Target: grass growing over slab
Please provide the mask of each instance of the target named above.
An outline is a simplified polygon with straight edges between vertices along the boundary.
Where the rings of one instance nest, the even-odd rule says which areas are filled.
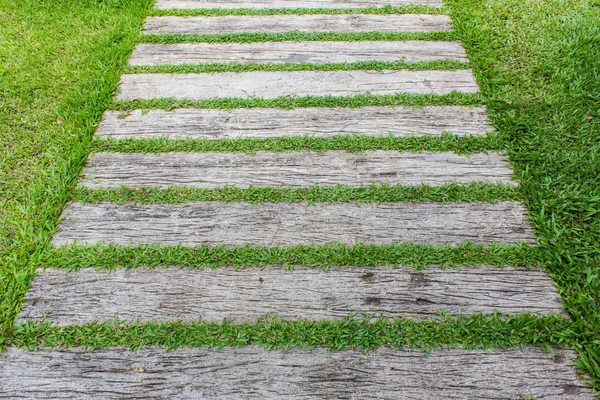
[[[339,331],[342,322],[324,323],[318,332],[326,337],[330,348],[389,345],[416,332],[414,346],[465,345],[568,344],[578,350],[580,370],[590,375],[595,389],[600,392],[600,113],[600,2],[596,0],[446,0],[446,6],[452,16],[456,32],[436,34],[300,34],[180,35],[138,36],[150,1],[116,0],[67,2],[44,0],[0,1],[0,141],[0,346],[75,345],[105,346],[118,343],[135,348],[147,343],[168,346],[208,344],[208,334],[225,330],[219,323],[204,334],[204,325],[176,323],[141,327],[124,324],[57,328],[27,325],[15,328],[12,324],[36,267],[49,263],[61,268],[73,260],[82,265],[134,266],[144,262],[159,264],[174,261],[197,264],[204,259],[186,249],[90,247],[52,250],[48,244],[63,206],[73,195],[74,183],[89,152],[97,145],[90,139],[104,109],[115,105],[111,102],[120,74],[126,70],[128,57],[136,42],[175,43],[190,41],[339,40],[405,40],[410,39],[461,40],[467,51],[501,144],[521,181],[520,195],[527,206],[540,244],[523,256],[525,260],[507,257],[513,263],[542,264],[554,279],[572,320],[518,316],[504,324],[473,317],[449,322],[452,334],[437,322],[423,329],[402,321],[384,339],[360,340],[378,331],[349,322]],[[318,344],[319,337],[303,342],[290,336],[304,332],[298,326],[274,323],[268,331],[282,334],[273,343],[256,338],[263,326],[227,326],[227,330],[249,332],[250,343],[278,346]],[[340,248],[317,251],[305,247],[289,258],[288,249],[271,250],[246,258],[252,249],[228,255],[246,265],[273,251],[286,260],[321,266],[325,253],[339,258]],[[208,102],[188,106],[228,108],[266,105],[264,103]],[[366,261],[402,260],[402,255],[390,251],[380,258],[368,256],[375,249],[357,248]],[[142,106],[171,108],[182,105],[167,101],[116,105],[124,110]],[[363,103],[333,98],[318,102],[323,106],[359,106]],[[406,248],[404,256],[416,263],[438,260],[433,258],[418,259],[418,248]],[[206,266],[219,266],[225,260],[216,252]],[[279,99],[283,107],[302,106],[307,103]],[[342,333],[354,335],[354,339],[338,339]],[[443,262],[453,255],[439,253]]]

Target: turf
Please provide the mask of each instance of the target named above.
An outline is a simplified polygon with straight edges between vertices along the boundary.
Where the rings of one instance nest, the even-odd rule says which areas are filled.
[[[276,9],[272,8],[258,9],[237,8],[231,9],[151,9],[149,16],[178,16],[182,17],[197,16],[227,16],[234,15],[239,16],[243,15],[250,16],[281,15],[296,15],[325,14],[330,15],[353,14],[427,14],[434,15],[445,14],[448,12],[442,7],[433,7],[422,5],[408,5],[396,7],[388,5],[381,7],[351,8],[340,8],[336,9],[318,8],[312,8],[308,9],[302,8]]]
[[[299,245],[290,247],[234,246],[223,246],[192,248],[177,246],[142,245],[138,246],[121,246],[108,244],[88,245],[75,244],[48,251],[43,259],[38,259],[38,266],[46,268],[63,268],[74,270],[86,267],[95,267],[110,271],[116,268],[155,267],[163,267],[173,265],[190,268],[216,268],[228,266],[243,268],[251,266],[260,267],[271,265],[284,265],[290,268],[300,265],[306,267],[327,270],[332,267],[389,265],[416,268],[426,268],[430,265],[439,265],[445,268],[459,268],[463,266],[491,266],[500,267],[509,266],[529,268],[543,266],[543,257],[538,248],[527,244],[510,245],[497,243],[486,246],[465,243],[454,247],[446,245],[433,246],[407,243],[388,245],[359,244],[352,246],[341,244],[317,245]]]
[[[164,189],[157,187],[146,187],[135,189],[124,187],[116,189],[92,189],[78,186],[74,194],[73,201],[88,203],[112,202],[117,203],[134,202],[138,204],[164,203],[173,204],[196,201],[243,202],[255,203],[268,202],[345,202],[356,201],[360,203],[403,202],[483,202],[516,201],[520,200],[518,188],[512,185],[472,182],[466,185],[454,183],[437,186],[426,185],[410,186],[379,184],[361,187],[354,187],[341,185],[331,186],[315,186],[308,188],[284,188],[258,187],[240,188],[228,186],[212,189],[177,186]]]
[[[139,39],[141,43],[149,43],[170,44],[196,42],[213,43],[235,43],[264,42],[271,41],[275,42],[286,41],[352,41],[393,40],[458,40],[459,38],[453,31],[430,31],[428,32],[366,32],[336,33],[328,32],[318,33],[296,32],[274,33],[245,33],[223,34],[166,34],[154,35],[142,34]]]
[[[103,346],[118,344],[136,348],[147,343],[166,346],[211,344],[215,333],[228,332],[217,346],[255,344],[273,347],[324,345],[335,350],[350,347],[372,348],[382,345],[428,348],[438,346],[570,345],[578,351],[580,371],[588,374],[595,389],[600,392],[600,113],[600,0],[446,0],[446,9],[451,13],[456,32],[440,34],[304,34],[258,35],[254,34],[201,36],[187,35],[139,36],[150,0],[83,0],[76,2],[53,0],[0,1],[0,152],[0,346]],[[339,248],[335,246],[273,249],[237,248],[201,249],[97,246],[52,250],[48,244],[64,205],[75,195],[74,186],[86,158],[93,149],[120,145],[94,142],[91,138],[103,111],[108,108],[127,110],[136,107],[172,108],[178,106],[230,108],[235,107],[355,106],[381,104],[424,105],[441,100],[427,97],[391,99],[358,98],[281,99],[266,103],[259,100],[179,103],[168,99],[155,102],[112,103],[120,74],[127,70],[127,59],[136,42],[173,43],[192,41],[349,40],[459,39],[465,46],[482,93],[478,99],[452,98],[443,101],[462,101],[470,105],[485,103],[497,132],[490,141],[507,152],[520,182],[519,196],[526,204],[540,244],[535,247],[460,247],[461,255],[450,249],[400,245],[396,248]],[[452,260],[452,266],[482,263],[543,266],[552,276],[572,320],[556,317],[519,316],[489,321],[479,316],[418,324],[407,320],[377,322],[372,326],[363,322],[260,322],[255,325],[217,324],[95,325],[60,329],[32,323],[14,328],[13,321],[37,267],[46,266],[62,268],[92,265],[105,268],[134,267],[147,263],[158,267],[174,261],[192,267],[217,267],[230,262],[240,267],[266,262],[301,263],[318,267],[358,261],[367,266],[376,263],[406,263],[419,266]],[[123,148],[134,149],[124,141]]]
[[[92,349],[118,345],[138,349],[143,346],[159,346],[168,349],[205,346],[215,348],[227,346],[237,347],[251,345],[260,346],[268,350],[295,347],[312,348],[322,346],[337,351],[357,348],[366,351],[383,346],[395,348],[412,348],[428,350],[440,347],[449,348],[457,347],[473,349],[484,348],[504,348],[517,345],[539,345],[551,351],[548,342],[560,346],[570,345],[578,335],[571,327],[567,318],[553,314],[543,317],[537,317],[526,314],[511,316],[497,314],[487,317],[480,314],[456,317],[441,315],[419,323],[409,319],[371,319],[367,316],[354,316],[334,321],[313,321],[307,320],[283,321],[275,317],[268,317],[252,323],[235,324],[232,320],[216,323],[199,321],[191,323],[172,322],[166,323],[134,323],[115,320],[109,323],[92,323],[81,326],[53,327],[46,323],[29,322],[16,327],[10,340],[11,345],[33,349],[40,347],[67,347],[82,346]]]
[[[345,150],[352,153],[373,150],[389,150],[418,152],[423,151],[450,151],[460,154],[467,154],[491,151],[504,151],[504,143],[495,135],[468,137],[446,133],[438,136],[404,137],[396,137],[389,135],[371,137],[362,135],[344,135],[328,138],[302,136],[259,139],[244,138],[213,140],[205,139],[190,139],[186,140],[168,139],[163,137],[142,139],[118,139],[107,137],[95,140],[93,144],[93,151],[158,153],[169,152],[242,152],[251,154],[260,151],[284,152],[289,151],[316,151]]]
[[[401,69],[414,71],[433,70],[455,70],[470,69],[470,63],[453,60],[436,60],[417,62],[395,61],[388,62],[380,61],[367,61],[340,63],[326,63],[316,64],[304,62],[296,63],[243,63],[237,62],[170,65],[142,66],[133,66],[128,69],[127,73],[202,73],[235,72],[274,71],[342,71],[365,70],[381,71],[386,70],[397,70]]]
[[[177,108],[233,109],[238,108],[273,108],[292,109],[298,107],[345,107],[354,108],[370,106],[406,106],[413,107],[438,106],[480,106],[486,104],[483,98],[479,93],[472,94],[454,91],[444,95],[430,94],[415,94],[399,93],[392,95],[375,95],[368,93],[351,96],[286,96],[272,99],[254,98],[214,98],[202,100],[179,99],[173,98],[159,98],[148,100],[139,99],[130,101],[116,100],[110,106],[111,110],[125,111],[137,109],[160,109],[171,110]]]

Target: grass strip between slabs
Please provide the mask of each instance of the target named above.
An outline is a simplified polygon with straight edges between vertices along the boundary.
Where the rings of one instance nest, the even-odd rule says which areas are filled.
[[[423,5],[415,5],[395,6],[387,5],[380,7],[375,6],[362,8],[291,8],[279,9],[275,8],[253,9],[244,8],[226,9],[221,8],[207,9],[159,9],[155,8],[151,9],[149,16],[153,17],[160,16],[177,16],[181,17],[200,16],[258,16],[281,15],[316,15],[318,14],[325,15],[361,14],[382,15],[407,14],[417,14],[440,15],[448,13],[443,7],[434,7]]]
[[[492,133],[485,136],[460,136],[446,133],[439,136],[421,136],[395,137],[391,135],[379,136],[351,135],[342,135],[329,138],[324,138],[309,136],[297,136],[261,139],[243,138],[211,140],[207,139],[191,139],[181,140],[162,137],[137,139],[133,138],[118,139],[111,137],[104,137],[96,139],[93,144],[92,152],[154,153],[177,152],[242,152],[250,154],[260,151],[280,152],[301,151],[311,151],[318,152],[334,150],[343,150],[353,153],[375,150],[384,150],[410,152],[432,151],[443,152],[452,152],[463,155],[492,151],[502,152],[504,148],[504,143],[498,136]]]
[[[366,70],[372,71],[395,70],[423,71],[428,70],[463,70],[471,68],[469,63],[455,60],[435,60],[433,61],[410,62],[402,61],[365,61],[341,63],[323,63],[319,64],[306,62],[294,63],[242,63],[238,62],[218,63],[185,64],[177,65],[130,66],[127,73],[208,73],[231,72],[283,71],[287,72],[304,71],[343,71]]]
[[[363,244],[359,243],[352,246],[339,243],[324,245],[301,245],[285,247],[243,246],[188,247],[151,245],[125,246],[110,244],[83,245],[74,244],[49,250],[40,265],[44,267],[76,270],[87,267],[92,267],[110,270],[119,268],[154,267],[165,267],[173,265],[189,268],[215,268],[231,266],[237,268],[283,265],[292,268],[299,266],[327,270],[333,267],[390,265],[417,268],[426,268],[431,265],[439,265],[446,268],[457,268],[467,266],[489,266],[502,267],[509,266],[530,268],[543,266],[543,258],[538,247],[522,243],[512,245],[497,243],[486,245],[476,245],[469,243],[463,243],[457,246],[441,245],[428,245],[405,243],[386,245]]]
[[[481,202],[516,201],[520,200],[518,187],[513,185],[473,182],[468,184],[450,183],[438,186],[427,185],[409,186],[378,184],[362,187],[355,187],[342,185],[330,186],[314,186],[307,188],[285,188],[257,187],[241,188],[229,186],[214,189],[176,186],[163,189],[159,187],[145,187],[137,189],[122,187],[115,189],[76,187],[72,201],[84,203],[97,203],[106,202],[117,203],[134,202],[138,204],[164,203],[169,204],[204,201],[264,203],[262,202],[347,202],[356,201],[360,203],[401,202]]]
[[[142,34],[139,39],[140,43],[172,44],[181,43],[239,43],[262,42],[305,41],[344,41],[348,42],[357,41],[397,41],[420,40],[440,40],[447,41],[458,40],[458,36],[452,31],[403,32],[385,32],[381,31],[340,33],[332,32],[314,32],[316,33],[292,31],[291,32],[273,33],[254,33],[250,32],[244,33],[212,34]]]
[[[542,317],[528,314],[522,314],[507,316],[496,314],[487,317],[480,314],[454,317],[440,313],[440,317],[418,322],[408,318],[390,319],[371,319],[367,316],[353,316],[343,319],[314,321],[302,319],[285,321],[273,316],[257,320],[254,324],[248,323],[236,324],[234,320],[220,323],[198,321],[189,323],[179,322],[126,322],[117,320],[110,322],[94,322],[84,325],[57,327],[45,322],[29,322],[16,326],[10,340],[11,346],[33,349],[40,347],[85,347],[91,349],[125,346],[135,350],[145,346],[155,346],[167,349],[205,346],[218,349],[227,346],[236,347],[253,345],[262,347],[267,350],[288,349],[296,346],[304,348],[326,347],[334,352],[357,348],[366,351],[384,346],[400,349],[410,349],[431,350],[439,347],[476,349],[503,348],[514,346],[535,345],[547,348],[551,345],[563,347],[569,345],[577,347],[576,334],[567,318],[554,314]]]
[[[482,96],[477,93],[472,94],[454,91],[445,95],[429,94],[417,94],[399,93],[391,95],[375,95],[368,93],[351,96],[287,96],[271,99],[267,99],[254,97],[250,98],[216,98],[197,100],[170,98],[140,99],[128,101],[124,100],[115,100],[110,107],[111,110],[124,111],[138,109],[160,109],[171,110],[177,108],[220,109],[251,108],[271,108],[292,109],[298,107],[340,107],[357,108],[371,106],[400,106],[415,107],[438,106],[482,106],[486,104]]]

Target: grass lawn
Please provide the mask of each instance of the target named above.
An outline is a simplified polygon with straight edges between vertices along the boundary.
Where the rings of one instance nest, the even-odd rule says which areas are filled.
[[[167,347],[209,345],[213,346],[259,344],[267,348],[324,345],[336,350],[350,347],[405,346],[424,348],[439,346],[487,347],[532,344],[571,346],[578,351],[580,371],[590,376],[595,390],[600,392],[600,0],[445,0],[456,30],[452,33],[413,35],[344,34],[226,35],[215,36],[181,35],[138,36],[145,17],[151,14],[151,0],[0,0],[0,257],[0,346],[126,346],[159,345]],[[437,262],[452,267],[483,264],[543,267],[553,278],[572,320],[560,316],[468,317],[442,317],[439,321],[381,320],[370,323],[354,318],[332,322],[261,320],[255,324],[173,323],[160,324],[108,323],[61,328],[32,323],[13,328],[13,321],[37,267],[78,268],[91,265],[105,268],[180,265],[194,268],[259,265],[271,263],[302,264],[324,268],[336,265],[372,265],[376,263],[401,263],[418,268]],[[195,200],[232,201],[316,201],[333,198],[339,201],[418,201],[521,200],[526,204],[539,240],[539,246],[414,246],[301,246],[290,248],[214,248],[77,246],[55,250],[49,244],[62,209],[70,199],[91,202],[105,201],[176,202]],[[352,98],[292,98],[269,100],[226,100],[195,102],[164,100],[125,103],[112,100],[121,73],[144,72],[144,68],[129,68],[126,61],[137,42],[308,40],[369,40],[388,39],[460,39],[463,43],[483,94],[479,95],[415,96],[359,96]],[[357,151],[371,149],[454,151],[461,153],[496,149],[507,152],[521,184],[519,189],[490,185],[402,188],[379,185],[367,188],[257,189],[90,190],[74,188],[87,156],[93,151],[280,151],[301,149]],[[448,134],[438,138],[363,138],[243,140],[177,142],[165,140],[123,141],[91,139],[104,109],[127,110],[132,108],[305,106],[424,105],[428,104],[486,105],[497,132],[484,138],[459,138]],[[153,70],[149,72],[270,70],[271,66],[207,65]],[[365,63],[358,65],[332,64],[318,68],[329,70],[405,67],[402,63]],[[410,68],[461,69],[466,65],[442,62],[416,65]],[[285,64],[278,70],[309,70],[314,66]],[[426,8],[387,9],[382,12],[431,12]]]

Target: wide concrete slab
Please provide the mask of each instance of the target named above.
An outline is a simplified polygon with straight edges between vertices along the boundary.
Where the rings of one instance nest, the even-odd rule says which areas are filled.
[[[238,153],[171,153],[153,154],[131,153],[96,153],[91,156],[84,170],[84,178],[80,185],[93,188],[118,188],[123,186],[131,188],[150,186],[165,188],[176,186],[204,188],[218,188],[226,185],[244,188],[251,187],[301,187],[343,185],[357,187],[380,183],[394,185],[417,186],[422,184],[437,185],[455,182],[462,183],[477,182],[516,184],[511,178],[513,173],[504,157],[496,153],[481,153],[464,156],[453,153],[424,152],[416,153],[378,150],[356,153],[341,151],[311,152],[258,152],[254,154]]]
[[[523,206],[515,202],[483,203],[364,203],[318,203],[309,205],[302,203],[235,203],[199,202],[179,204],[151,204],[147,205],[102,203],[98,204],[71,203],[65,209],[60,227],[52,240],[55,246],[77,242],[93,244],[101,242],[125,245],[141,243],[169,245],[198,246],[235,245],[290,246],[304,244],[324,244],[338,242],[352,245],[357,242],[379,244],[406,242],[429,244],[457,244],[463,242],[482,244],[496,241],[509,243],[522,242],[534,243],[535,239]]]
[[[399,61],[412,62],[442,60],[468,61],[465,51],[459,42],[441,41],[393,41],[319,42],[315,41],[300,42],[290,42],[242,43],[192,43],[170,44],[138,44],[132,54],[129,63],[134,66],[153,65],[171,65],[232,62],[265,64],[270,63],[348,63],[364,61]]]
[[[525,351],[515,348],[504,350],[435,350],[430,353],[398,351],[383,348],[372,350],[366,355],[359,349],[333,353],[323,348],[279,350],[268,352],[254,347],[215,350],[182,348],[171,351],[149,348],[133,352],[124,348],[113,348],[91,351],[80,348],[58,349],[41,348],[36,352],[10,348],[0,355],[0,398],[79,399],[83,398],[156,399],[172,398],[185,399],[264,399],[299,398],[331,399],[344,398],[377,399],[385,398],[418,400],[445,399],[455,400],[472,399],[505,400],[532,396],[536,399],[561,400],[594,400],[593,394],[576,375],[576,367],[571,364],[575,356],[574,351],[555,349],[554,356],[535,347],[525,347]]]
[[[125,74],[121,76],[120,93],[116,98],[123,100],[169,98],[198,100],[220,98],[261,98],[270,99],[288,96],[348,96],[369,94],[376,95],[393,95],[399,93],[422,94],[447,94],[452,92],[475,93],[479,90],[471,70],[442,71],[411,71],[407,70],[385,71],[316,71],[282,72],[207,73],[193,74]]]
[[[72,272],[61,270],[39,270],[29,290],[17,323],[33,320],[50,322],[62,326],[99,321],[130,320],[148,321],[199,320],[220,322],[226,319],[254,323],[258,318],[275,314],[286,320],[305,318],[314,320],[344,318],[355,312],[372,314],[376,317],[410,317],[420,320],[435,316],[440,309],[451,315],[481,313],[489,315],[496,311],[508,314],[527,312],[538,314],[562,313],[560,300],[550,277],[542,270],[529,270],[489,268],[464,268],[459,271],[435,267],[425,270],[380,267],[332,269],[327,272],[300,268],[288,272],[279,265],[263,269],[251,268],[240,270],[229,268],[194,270],[182,268],[117,270],[110,273],[90,268]]]
[[[186,17],[167,16],[147,18],[144,28],[144,34],[212,34],[251,33],[306,32],[310,33],[323,32],[345,33],[378,31],[385,32],[407,32],[448,31],[452,29],[449,17],[444,15],[406,14],[383,15],[379,14],[352,14],[330,15],[317,14],[299,15],[282,15],[256,16]]]
[[[178,109],[167,111],[158,109],[148,110],[136,110],[126,113],[115,111],[106,111],[96,134],[101,137],[124,138],[149,138],[160,137],[216,140],[221,139],[248,138],[259,139],[308,135],[308,136],[329,138],[344,134],[359,134],[368,136],[391,135],[400,137],[412,135],[416,136],[435,135],[448,132],[459,135],[483,135],[494,130],[487,122],[487,114],[485,108],[474,108],[454,106],[441,107],[431,106],[422,108],[387,107],[339,108],[297,108],[289,110],[277,109],[248,108],[228,110],[206,109]]]

